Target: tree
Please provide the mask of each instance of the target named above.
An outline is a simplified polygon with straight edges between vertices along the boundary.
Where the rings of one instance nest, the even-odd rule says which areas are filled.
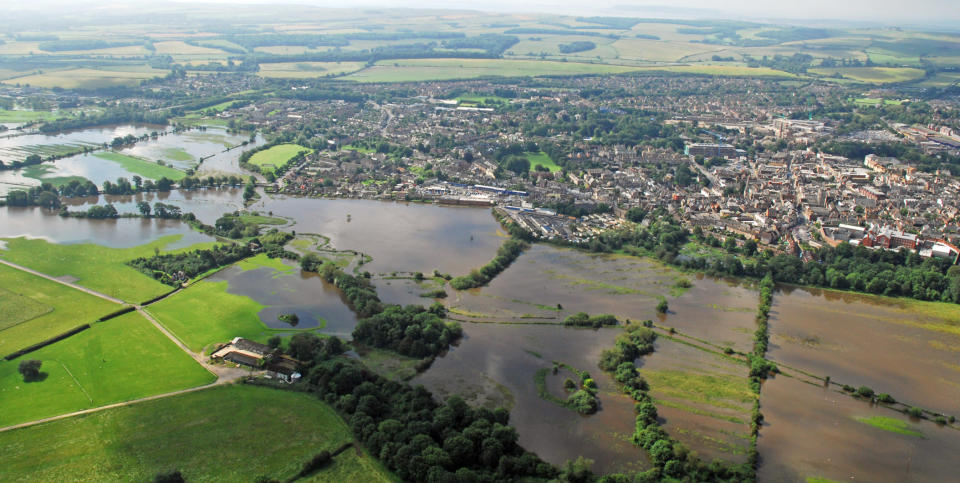
[[[667,313],[669,309],[668,302],[664,299],[662,299],[658,304],[656,307],[656,311],[661,314],[665,314]]]
[[[40,367],[41,369],[42,362],[38,360],[25,360],[20,362],[18,370],[23,377],[25,382],[30,382],[38,380],[41,378]]]
[[[142,216],[149,217],[151,213],[151,208],[149,203],[145,201],[139,201],[137,204],[138,209]]]

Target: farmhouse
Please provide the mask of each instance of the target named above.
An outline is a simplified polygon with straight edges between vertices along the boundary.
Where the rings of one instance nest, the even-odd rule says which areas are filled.
[[[230,343],[220,347],[215,351],[211,357],[215,361],[227,361],[255,368],[261,367],[265,362],[267,356],[272,355],[275,350],[269,346],[245,339],[240,337],[235,337]]]

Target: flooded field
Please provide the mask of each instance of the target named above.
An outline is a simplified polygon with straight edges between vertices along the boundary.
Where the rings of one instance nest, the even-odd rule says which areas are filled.
[[[855,386],[868,386],[878,393],[888,393],[901,402],[950,415],[960,416],[960,307],[949,304],[931,304],[812,289],[789,289],[781,289],[775,296],[770,320],[771,342],[768,358],[819,376],[830,376],[834,382]]]
[[[217,219],[225,213],[243,209],[242,188],[211,188],[209,189],[181,190],[172,190],[168,192],[149,192],[126,196],[106,195],[101,195],[97,197],[69,198],[63,200],[63,204],[73,211],[85,210],[94,205],[100,205],[113,204],[120,214],[133,213],[138,213],[137,202],[146,201],[152,206],[157,202],[174,205],[180,207],[184,213],[193,213],[201,221],[212,226]]]
[[[238,175],[246,174],[239,167],[239,158],[244,149],[255,147],[263,138],[258,136],[248,147],[226,150],[251,139],[248,135],[232,134],[221,128],[209,128],[204,131],[194,130],[173,134],[166,134],[114,151],[101,151],[90,154],[81,154],[46,163],[17,170],[0,171],[0,195],[5,195],[9,190],[38,185],[44,180],[80,177],[88,179],[100,186],[105,181],[113,181],[120,177],[132,178],[136,173],[130,171],[119,163],[99,156],[107,152],[114,152],[144,159],[151,162],[162,161],[166,165],[183,171],[189,168],[195,169],[200,176],[233,174]],[[87,129],[52,135],[35,134],[0,138],[0,161],[22,160],[34,153],[42,156],[61,155],[84,148],[101,148],[115,138],[129,135],[140,136],[169,129],[163,126],[123,125]]]
[[[811,478],[826,478],[833,481],[909,482],[957,481],[957,456],[960,452],[960,431],[921,420],[911,420],[908,416],[855,399],[818,385],[811,385],[796,379],[781,376],[764,383],[761,397],[761,405],[765,420],[758,441],[760,460],[757,480],[768,482],[796,482]]]
[[[441,399],[458,394],[471,404],[490,407],[503,406],[511,409],[511,422],[518,430],[520,444],[551,463],[560,464],[582,455],[595,461],[594,472],[612,472],[644,469],[648,465],[644,452],[630,444],[634,423],[633,401],[617,391],[611,378],[596,366],[601,351],[611,346],[620,329],[574,329],[555,326],[546,326],[463,323],[465,338],[446,355],[437,359],[429,370],[411,380],[412,384],[422,384]],[[536,370],[552,367],[553,361],[562,362],[592,375],[599,387],[600,411],[594,415],[582,416],[571,410],[540,398],[534,382]]]
[[[228,282],[227,292],[234,294],[247,296],[266,306],[257,314],[261,321],[270,328],[281,329],[300,329],[321,328],[322,332],[342,337],[349,340],[358,320],[347,305],[346,300],[339,290],[315,274],[303,272],[293,262],[276,262],[286,268],[281,270],[276,267],[260,267],[248,269],[234,265],[208,278],[212,282],[223,281]],[[292,313],[298,315],[299,321],[295,326],[277,319],[279,315]]]
[[[412,272],[418,271],[431,275],[434,269],[457,276],[489,262],[504,239],[499,233],[499,226],[488,209],[344,199],[318,199],[280,197],[255,204],[250,208],[264,212],[271,211],[276,215],[292,218],[297,222],[292,228],[299,233],[314,233],[329,237],[333,248],[355,250],[372,256],[373,260],[363,268],[373,273]]]
[[[669,301],[669,313],[659,317],[658,323],[718,344],[748,351],[751,343],[757,299],[756,292],[737,283],[695,275],[687,275],[651,260],[625,256],[594,254],[537,243],[523,254],[487,287],[461,292],[451,291],[446,302],[456,318],[463,320],[520,322],[562,322],[567,316],[580,311],[595,315],[607,313],[631,320],[658,319],[655,307],[663,296]],[[690,289],[676,287],[677,281],[682,279],[691,281]]]
[[[98,220],[60,217],[53,211],[37,207],[0,207],[0,238],[26,237],[31,238],[40,238],[55,243],[93,243],[114,248],[124,248],[137,246],[166,235],[183,234],[183,238],[168,248],[177,248],[214,240],[214,239],[194,230],[187,224],[174,220],[142,219],[120,219]]]
[[[642,358],[638,366],[642,375],[648,381],[664,430],[696,452],[705,461],[716,459],[738,464],[746,461],[750,442],[750,418],[755,397],[748,385],[748,368],[742,363],[677,342],[661,335],[655,344],[656,352]]]

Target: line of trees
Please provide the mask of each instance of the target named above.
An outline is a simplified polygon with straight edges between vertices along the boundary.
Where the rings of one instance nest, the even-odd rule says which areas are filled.
[[[617,338],[615,347],[604,351],[601,361],[601,368],[611,373],[623,392],[634,400],[636,413],[635,430],[632,436],[633,443],[647,451],[654,468],[635,475],[612,475],[604,477],[604,481],[753,481],[755,473],[751,465],[724,466],[719,460],[706,465],[683,444],[672,439],[667,432],[660,427],[658,412],[649,391],[649,385],[638,372],[634,362],[641,355],[652,353],[654,349],[653,345],[656,335],[649,327],[653,322],[647,321],[642,325],[633,325]]]
[[[618,324],[618,320],[615,316],[608,314],[604,314],[592,316],[584,312],[579,312],[565,318],[563,325],[568,326],[585,327],[600,328],[604,326],[614,326]]]
[[[529,246],[526,242],[514,238],[510,238],[499,248],[496,255],[493,260],[479,269],[472,270],[470,274],[454,278],[450,282],[451,286],[457,290],[462,290],[484,286],[490,282],[493,278],[504,270]]]

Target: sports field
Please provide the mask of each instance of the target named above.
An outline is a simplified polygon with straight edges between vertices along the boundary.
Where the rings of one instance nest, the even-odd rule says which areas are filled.
[[[312,149],[295,144],[280,144],[254,154],[247,163],[260,167],[261,171],[273,171],[277,168],[283,165],[302,151],[312,152]]]

